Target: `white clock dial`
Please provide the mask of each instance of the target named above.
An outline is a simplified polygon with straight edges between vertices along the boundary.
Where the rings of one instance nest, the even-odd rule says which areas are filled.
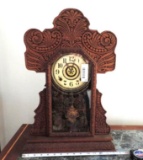
[[[85,64],[88,66],[89,65],[89,61],[84,58],[81,54],[75,53],[70,53],[68,54],[63,56],[58,59],[52,66],[52,77],[55,84],[63,90],[69,91],[73,90],[74,91],[83,88],[87,85],[89,80],[86,81],[88,82],[82,81],[83,76],[82,78],[81,75],[85,75],[80,73],[85,71],[82,71],[82,65]],[[84,76],[90,77],[89,76],[89,66],[86,71],[87,75]],[[88,79],[90,78],[85,78]]]

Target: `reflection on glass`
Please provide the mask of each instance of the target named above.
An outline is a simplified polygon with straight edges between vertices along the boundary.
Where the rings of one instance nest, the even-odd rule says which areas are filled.
[[[78,53],[69,53],[58,58],[52,65],[52,74],[51,76],[53,84],[52,93],[52,126],[53,132],[89,132],[90,128],[90,100],[89,91],[87,91],[90,85],[91,78],[90,76],[91,70],[91,66],[88,60],[80,54]]]
[[[62,94],[55,91],[52,93],[55,94],[51,97],[55,97],[53,99],[52,117],[53,127],[53,131],[70,132],[85,132],[89,131],[90,125],[90,105],[89,101],[90,101],[88,96],[87,91],[83,92],[82,94],[78,94],[74,95],[70,93],[71,94]],[[56,97],[55,95],[56,93]]]

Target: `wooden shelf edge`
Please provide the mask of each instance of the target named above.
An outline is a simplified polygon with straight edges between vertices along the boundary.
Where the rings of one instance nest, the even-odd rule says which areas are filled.
[[[4,148],[0,154],[0,160],[12,160],[17,158],[20,154],[19,152],[18,154],[18,152],[13,155],[14,156],[10,158],[9,154],[11,153],[17,144],[18,141],[22,136],[25,131],[28,127],[30,125],[26,124],[23,124],[18,130],[8,143]]]
[[[143,125],[110,125],[111,130],[143,130]]]

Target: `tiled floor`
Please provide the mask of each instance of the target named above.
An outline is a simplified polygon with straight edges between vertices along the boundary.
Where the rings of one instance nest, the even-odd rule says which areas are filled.
[[[113,138],[113,142],[115,146],[117,152],[118,151],[125,151],[129,153],[130,150],[133,149],[143,148],[143,130],[113,130],[111,133]],[[68,157],[58,157],[40,158],[31,158],[26,160],[130,160],[130,155],[128,154],[126,155],[119,155],[101,156],[86,156]],[[23,158],[19,158],[19,160],[24,160]]]

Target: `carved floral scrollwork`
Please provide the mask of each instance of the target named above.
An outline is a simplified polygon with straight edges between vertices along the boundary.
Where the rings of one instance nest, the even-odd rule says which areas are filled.
[[[98,59],[97,64],[97,72],[100,73],[105,73],[105,72],[114,70],[115,66],[115,57],[116,59],[114,52],[111,51],[103,55]]]
[[[101,98],[102,94],[97,90],[96,91],[96,95],[97,93],[96,98],[96,109],[95,124],[95,134],[102,134],[100,133],[104,134],[108,134],[110,132],[110,128],[108,124],[106,123],[106,119],[105,114],[106,112],[102,106],[101,102]]]
[[[32,29],[28,31],[27,31],[25,35],[25,41],[26,47],[27,45],[29,49],[31,49],[36,52],[40,53],[44,53],[48,51],[50,52],[59,46],[59,45],[61,41],[61,33],[59,31],[55,30],[50,30],[52,31],[46,30],[43,32],[40,31],[36,29]]]
[[[113,70],[115,66],[115,55],[114,51],[116,44],[116,38],[114,34],[108,31],[104,32],[103,31],[100,35],[97,31],[88,31],[84,33],[82,37],[82,42],[83,46],[88,53],[94,58],[97,64],[97,68],[98,73],[104,73],[104,72]]]
[[[83,46],[90,52],[96,54],[102,55],[107,53],[108,51],[113,50],[114,50],[116,43],[116,38],[113,33],[109,32],[104,32],[100,34],[96,31],[88,31],[84,33],[82,37]]]
[[[88,29],[89,22],[88,21],[83,15],[80,11],[72,9],[70,10],[66,10],[62,12],[61,13],[54,21],[54,26],[59,30],[62,32],[63,38],[62,47],[74,47],[81,46],[81,37],[84,32]]]
[[[79,10],[73,9],[66,9],[60,13],[58,17],[56,17],[53,23],[55,28],[51,29],[47,29],[42,32],[36,29],[32,29],[26,32],[24,38],[26,46],[26,51],[25,55],[26,59],[26,65],[28,69],[34,70],[38,72],[45,71],[46,69],[45,67],[47,62],[52,56],[54,51],[67,48],[78,48],[89,54],[91,59],[94,59],[95,62],[97,67],[97,72],[100,73],[104,73],[104,72],[113,70],[115,66],[115,55],[114,51],[116,44],[116,40],[117,42],[115,35],[111,32],[107,31],[100,33],[102,34],[99,33],[95,30],[89,30],[88,25],[89,27],[89,21],[83,15]]]
[[[35,120],[34,124],[32,126],[31,130],[31,134],[36,136],[37,135],[46,135],[46,127],[45,129],[46,123],[46,113],[45,109],[46,110],[45,106],[46,102],[46,89],[43,89],[45,90],[41,91],[39,95],[40,95],[40,103],[36,110],[35,111],[36,114],[34,118]]]
[[[104,32],[102,32],[98,39],[98,44],[104,48],[107,50],[105,51],[113,50],[114,50],[114,49],[116,45],[116,38],[114,34],[108,31]]]
[[[25,38],[24,38],[27,49],[25,53],[26,59],[27,60],[26,63],[27,68],[32,70],[39,71],[44,71],[45,69],[44,67],[46,62],[49,58],[50,56],[56,48],[58,48],[61,42],[61,34],[59,31],[55,30],[46,30],[43,32],[40,31],[36,29],[30,29],[32,30],[28,30],[25,34]]]

